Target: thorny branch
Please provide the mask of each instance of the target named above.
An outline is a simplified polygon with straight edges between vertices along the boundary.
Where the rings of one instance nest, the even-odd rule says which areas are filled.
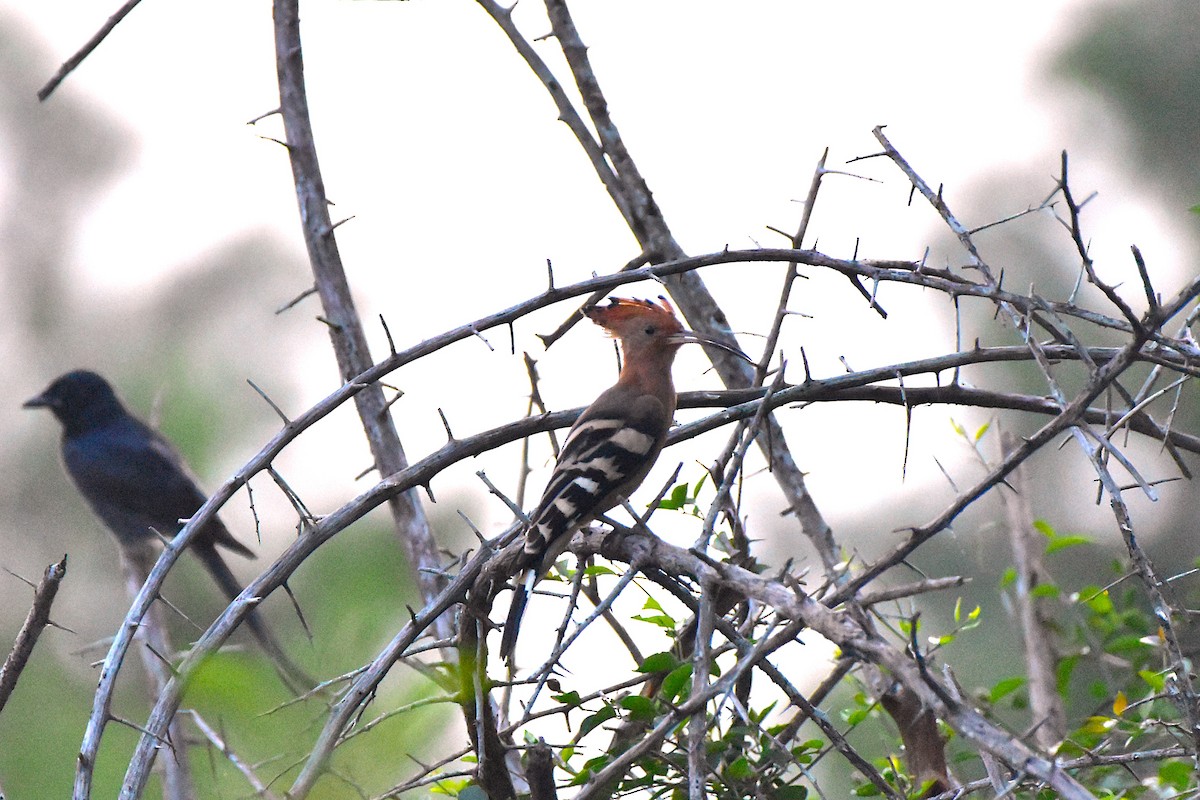
[[[277,0],[274,5],[276,59],[280,94],[280,110],[287,136],[287,147],[299,206],[303,233],[329,333],[342,379],[349,379],[369,368],[373,363],[359,314],[356,309],[341,259],[331,218],[309,115],[300,38],[298,0]],[[417,493],[413,491],[389,499],[388,503],[400,542],[409,561],[424,600],[430,600],[443,585],[434,571],[438,566],[437,546]],[[365,386],[354,398],[379,475],[388,475],[407,467],[407,460],[380,383]],[[439,621],[442,637],[449,634],[450,620]]]
[[[1185,323],[1175,337],[1164,332],[1165,324],[1191,307],[1200,291],[1199,276],[1166,301],[1160,300],[1139,251],[1133,253],[1148,309],[1141,317],[1096,271],[1082,235],[1081,210],[1069,187],[1065,153],[1058,188],[1070,216],[1066,225],[1087,278],[1117,309],[1116,317],[1079,304],[1005,290],[971,238],[982,226],[968,228],[877,128],[883,151],[956,236],[973,275],[909,261],[844,260],[800,247],[826,160],[820,162],[794,248],[729,251],[688,258],[676,242],[613,121],[581,36],[563,0],[545,0],[551,30],[564,55],[592,128],[529,41],[514,26],[510,9],[479,0],[546,88],[643,250],[624,270],[567,287],[551,287],[536,297],[371,363],[341,270],[308,124],[295,2],[276,1],[281,100],[304,228],[345,385],[292,421],[206,502],[151,569],[105,659],[79,759],[75,797],[88,798],[95,759],[111,710],[113,687],[134,638],[179,554],[230,497],[308,428],[350,399],[358,403],[381,477],[376,485],[313,524],[218,617],[184,658],[157,698],[128,770],[122,798],[140,797],[193,669],[228,637],[255,604],[281,586],[319,547],[371,509],[389,502],[422,570],[425,603],[374,660],[362,669],[328,714],[318,740],[288,794],[306,797],[391,667],[451,641],[445,612],[472,597],[490,600],[503,584],[514,556],[515,528],[487,542],[452,575],[442,574],[419,504],[396,510],[450,465],[518,439],[570,425],[579,410],[548,413],[454,440],[410,465],[391,426],[379,380],[456,342],[563,300],[602,293],[648,277],[664,281],[693,328],[733,340],[724,314],[698,276],[699,269],[718,264],[778,263],[788,265],[767,348],[757,371],[713,353],[727,391],[684,394],[679,407],[722,409],[672,431],[671,444],[733,422],[748,422],[749,434],[731,437],[715,508],[729,516],[729,491],[742,474],[745,445],[756,438],[824,569],[824,580],[810,593],[790,564],[772,578],[716,559],[706,548],[676,549],[644,530],[584,531],[571,543],[574,554],[636,565],[689,600],[709,586],[738,598],[735,603],[684,602],[697,613],[691,696],[676,700],[645,696],[655,710],[648,735],[593,771],[576,798],[608,797],[640,757],[653,757],[690,777],[693,797],[713,775],[697,739],[715,731],[721,712],[745,722],[744,688],[758,671],[780,685],[791,685],[770,659],[807,628],[841,648],[837,679],[859,664],[876,668],[964,740],[1012,769],[1011,785],[1045,785],[1062,798],[1091,797],[1071,773],[1104,764],[1193,756],[1200,745],[1200,702],[1172,620],[1178,615],[1136,536],[1130,512],[1108,464],[1114,458],[1149,496],[1152,490],[1110,434],[1121,425],[1173,449],[1200,453],[1200,437],[1176,429],[1151,415],[1151,380],[1135,395],[1120,384],[1131,366],[1142,362],[1183,377],[1197,377],[1200,353]],[[1161,631],[1170,677],[1168,692],[1186,722],[1187,747],[1054,762],[965,703],[948,679],[935,677],[924,655],[875,631],[861,613],[861,603],[895,597],[901,590],[866,588],[948,527],[973,504],[1062,433],[1071,433],[1093,466]],[[795,404],[858,400],[912,406],[933,403],[1009,409],[1050,417],[1037,432],[1011,447],[1001,462],[890,551],[866,566],[849,562],[807,490],[773,413]],[[801,266],[840,273],[858,286],[907,285],[992,305],[1025,343],[1019,347],[976,347],[938,357],[788,385],[781,371],[769,389],[762,386],[781,334],[791,288]],[[1037,366],[1047,397],[962,385],[959,367],[1024,360]],[[481,705],[472,732],[491,770],[501,763],[497,749],[514,734]],[[477,640],[478,668],[470,673],[475,702],[485,702],[487,617],[465,618]],[[887,796],[896,791],[832,729],[817,726]],[[1121,347],[1089,347],[1071,327],[1081,323],[1124,337]],[[821,710],[793,690],[785,692],[801,714],[788,736]],[[1052,366],[1068,362],[1082,374],[1081,388],[1068,393]],[[731,651],[737,660],[712,681],[703,673]],[[575,708],[527,708],[519,724]],[[642,681],[638,677],[587,697],[606,700]],[[691,742],[671,738],[690,715]],[[1100,396],[1113,396],[1126,407],[1097,406]],[[938,588],[940,579],[929,579],[911,591]],[[912,376],[924,376],[935,385],[913,385]],[[951,384],[939,380],[945,370],[955,370]],[[430,771],[408,783],[422,785]]]
[[[288,443],[371,382],[408,363],[431,354],[454,341],[473,335],[472,331],[503,325],[555,300],[586,294],[605,284],[619,285],[632,279],[629,274],[599,278],[556,290],[551,297],[544,295],[513,308],[439,335],[383,360],[295,419],[229,481],[218,489],[165,550],[133,607],[123,631],[134,625],[189,539],[189,532],[198,528],[249,478],[266,468]],[[263,597],[279,586],[316,547],[395,492],[423,485],[449,464],[533,433],[569,425],[578,414],[578,410],[533,417],[477,436],[461,438],[387,479],[325,518],[247,587],[244,597]],[[853,398],[899,402],[897,389],[872,384],[892,381],[897,374],[934,373],[962,364],[1028,359],[1025,348],[983,348],[936,359],[843,375],[780,389],[770,397],[772,407],[821,399],[836,399],[840,391]],[[671,442],[759,413],[763,389],[726,393],[695,393],[681,397],[681,408],[709,405],[726,406],[722,411],[672,432]],[[911,402],[961,402],[968,397],[987,398],[994,407],[1010,406],[1053,414],[1059,411],[1037,398],[967,390],[963,387],[930,387]],[[1144,360],[1180,367],[1187,364],[1187,342],[1135,351],[1122,348],[1097,348],[1088,352],[1093,361],[1103,364]],[[247,611],[249,604],[232,604],[192,651],[196,659],[225,639]],[[1166,435],[1179,447],[1200,452],[1200,439],[1173,430]],[[119,665],[129,640],[119,631],[105,663]],[[107,677],[116,671],[105,670],[96,703],[106,703],[111,691]],[[1077,349],[1060,346],[1046,350],[1056,358],[1079,358]],[[1106,410],[1081,407],[1077,418],[1109,419]],[[160,698],[159,715],[178,700],[169,693]],[[179,666],[181,675],[188,673],[191,657]],[[92,716],[100,731],[107,716]],[[696,269],[704,259],[688,259],[688,265]],[[1142,433],[1158,430],[1156,426],[1143,426]],[[1129,425],[1138,431],[1136,418]]]
[[[11,696],[41,634],[47,626],[51,624],[50,613],[54,599],[67,571],[67,558],[65,554],[61,560],[46,567],[42,578],[34,588],[34,598],[29,611],[8,655],[0,668],[0,712]]]
[[[209,518],[249,477],[264,469],[290,441],[365,386],[402,365],[435,352],[449,343],[496,325],[502,325],[552,301],[544,296],[433,338],[382,361],[294,420],[232,479],[219,489],[167,548],[130,613],[129,622],[138,619],[150,597],[187,542],[188,533]],[[267,596],[321,543],[395,492],[422,485],[451,463],[531,433],[569,424],[578,411],[531,418],[479,436],[462,438],[383,481],[325,519],[247,588],[246,597]],[[913,370],[935,372],[960,364],[1029,358],[1023,348],[983,348],[930,361],[865,371],[780,389],[770,397],[773,407],[825,397],[835,398],[838,391],[882,390],[873,398],[898,402],[898,394],[886,395],[890,387],[870,385]],[[672,442],[759,412],[761,401],[753,397],[765,389],[739,393],[707,393],[682,397],[681,407],[743,400],[705,419],[672,431]],[[1088,351],[1096,363],[1125,365],[1141,359],[1183,367],[1187,362],[1188,343],[1172,339],[1172,343],[1142,350],[1111,348]],[[225,640],[249,606],[234,604],[217,620],[193,653],[201,653]],[[568,298],[593,291],[598,283],[624,284],[630,275],[603,277],[554,291]],[[964,387],[931,387],[914,402],[938,402],[939,393],[952,403],[964,400]],[[1200,441],[1172,430],[1168,435],[1175,444],[1190,450],[1200,449]],[[1074,418],[1108,419],[1107,411],[1081,405]],[[870,572],[877,574],[915,549],[915,545],[878,563]],[[109,663],[122,656],[129,643],[119,633],[109,654]],[[1077,349],[1061,346],[1047,349],[1055,358],[1079,358]],[[1022,409],[1038,405],[1037,399],[1013,396],[1011,404]],[[160,714],[176,701],[169,693],[160,699]],[[106,682],[103,678],[96,702],[107,702]],[[994,405],[1003,405],[1006,396],[999,393],[989,397]],[[1066,424],[1059,415],[1050,422],[1056,431]],[[923,540],[932,536],[938,525],[926,525]],[[1033,443],[1040,447],[1053,433],[1039,436]],[[1060,410],[1042,405],[1038,410],[1050,415]],[[948,516],[952,518],[966,503],[960,501]],[[970,494],[977,497],[987,488],[983,485]],[[189,663],[180,664],[180,673],[186,675]],[[994,485],[1000,478],[993,475],[986,485]],[[1027,455],[1036,448],[1026,442]],[[688,265],[699,266],[693,258]]]

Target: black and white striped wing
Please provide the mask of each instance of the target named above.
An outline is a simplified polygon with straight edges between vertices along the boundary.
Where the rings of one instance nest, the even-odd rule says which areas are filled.
[[[514,594],[501,640],[500,655],[509,659],[514,648],[521,619],[536,582],[553,564],[566,547],[575,531],[612,507],[637,488],[650,469],[664,445],[672,411],[657,398],[647,395],[632,397],[618,385],[602,395],[580,418],[569,434],[541,501],[531,517],[531,525],[523,542],[524,567],[516,579]]]
[[[620,416],[605,415],[602,410],[582,416],[568,436],[539,506],[530,517],[532,524],[526,535],[524,550],[531,562],[540,562],[540,571],[547,570],[565,547],[574,531],[615,506],[624,497],[635,490],[645,477],[663,446],[669,421],[664,419],[666,410],[653,398],[643,398],[639,414],[629,413],[636,409],[626,408]]]

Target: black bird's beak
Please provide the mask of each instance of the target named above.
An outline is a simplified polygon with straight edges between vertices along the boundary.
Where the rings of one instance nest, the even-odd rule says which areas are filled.
[[[22,404],[22,408],[30,409],[43,407],[52,409],[58,407],[58,402],[44,394],[40,394],[26,401]]]

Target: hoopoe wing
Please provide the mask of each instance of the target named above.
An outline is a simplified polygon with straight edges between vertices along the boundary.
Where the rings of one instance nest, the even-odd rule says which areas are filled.
[[[583,414],[569,433],[541,501],[530,517],[531,524],[524,541],[524,569],[518,578],[501,645],[501,656],[508,657],[515,642],[519,621],[533,586],[564,550],[574,532],[614,506],[638,487],[652,466],[665,442],[672,410],[653,395],[631,395],[626,387],[618,385],[601,395]]]

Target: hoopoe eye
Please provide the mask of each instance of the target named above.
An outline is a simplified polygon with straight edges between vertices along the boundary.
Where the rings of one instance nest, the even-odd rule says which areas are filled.
[[[653,336],[656,332],[656,326],[648,326],[644,329],[644,333]]]

